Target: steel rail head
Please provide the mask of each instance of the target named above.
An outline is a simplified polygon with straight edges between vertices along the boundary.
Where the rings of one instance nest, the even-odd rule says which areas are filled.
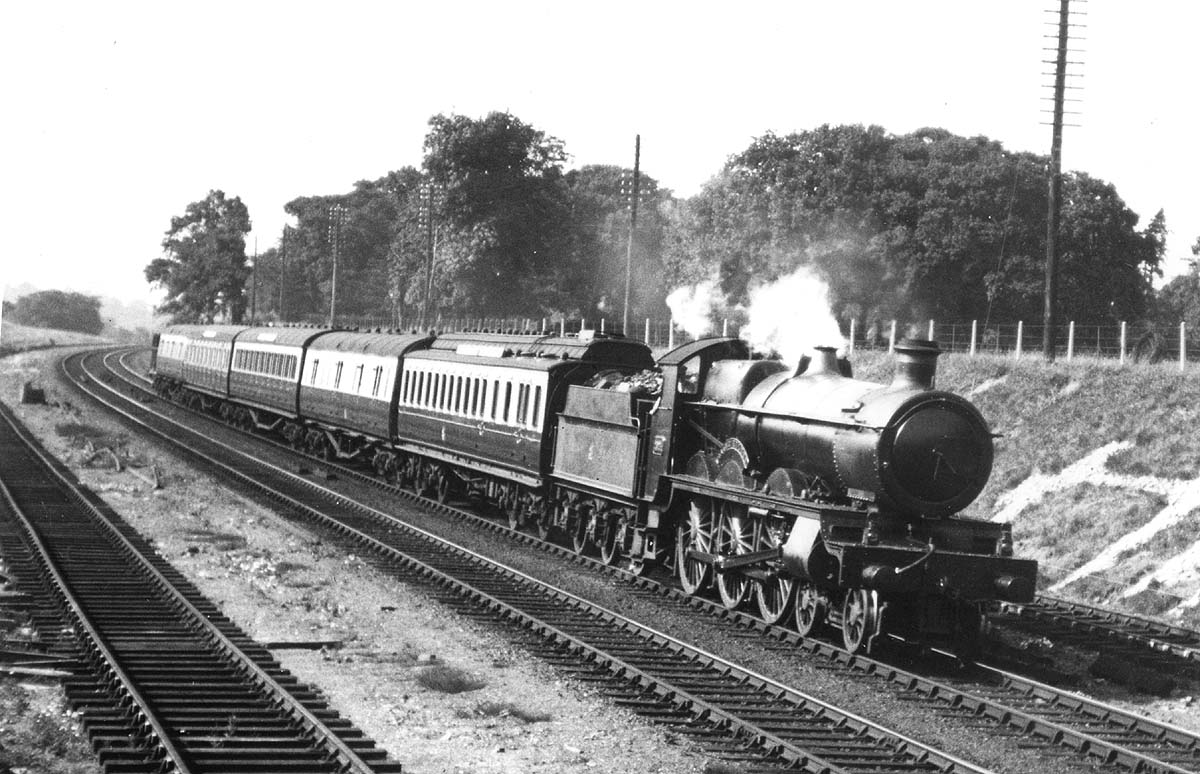
[[[328,727],[216,626],[152,564],[133,545],[126,536],[109,523],[92,503],[78,491],[72,481],[59,469],[59,465],[33,442],[32,449],[48,468],[96,518],[121,545],[128,554],[136,559],[143,570],[162,589],[173,596],[177,605],[193,619],[208,639],[242,664],[244,670],[258,685],[277,697],[281,710],[304,723],[315,739],[335,751],[344,771],[369,774],[375,769],[360,757],[350,746]],[[97,398],[113,409],[132,419],[133,417],[117,407]],[[5,419],[12,424],[6,409]],[[148,712],[146,716],[151,719],[152,713]]]
[[[122,693],[132,705],[129,709],[137,715],[140,724],[151,729],[163,757],[181,774],[188,774],[191,770],[184,755],[172,741],[132,679],[121,665],[101,634],[92,623],[77,599],[57,563],[51,558],[49,549],[36,527],[16,502],[8,486],[0,480],[0,493],[6,506],[17,520],[30,542],[36,549],[38,559],[45,568],[50,580],[78,625],[89,639],[92,648],[99,652],[106,669],[119,686]],[[8,406],[0,402],[0,414],[8,426],[24,441],[30,438],[17,423]],[[42,461],[46,461],[43,452],[35,446],[29,446],[30,451]],[[60,480],[66,481],[58,471],[48,465],[48,469]]]

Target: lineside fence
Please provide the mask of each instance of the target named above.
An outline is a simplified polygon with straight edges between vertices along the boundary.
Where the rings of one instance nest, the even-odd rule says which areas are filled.
[[[941,322],[932,319],[917,325],[895,321],[863,330],[852,320],[841,324],[847,350],[890,350],[902,338],[925,338],[937,342],[943,350],[973,355],[981,354],[1017,357],[1042,355],[1044,325],[1023,323]],[[1182,370],[1191,362],[1200,362],[1200,332],[1190,330],[1182,323],[1175,327],[1151,329],[1123,322],[1116,324],[1085,324],[1072,321],[1056,326],[1055,358],[1068,361],[1083,358],[1111,359],[1119,362],[1176,362]],[[492,318],[439,318],[427,327],[441,331],[476,330],[519,332],[576,333],[582,330],[619,333],[620,323],[604,319],[580,319],[516,317]],[[669,319],[645,318],[630,334],[656,349],[671,348],[695,338]],[[338,318],[338,325],[349,327],[409,330],[419,327],[419,320],[396,320],[385,317]],[[713,322],[704,335],[739,336],[742,326],[732,319]]]

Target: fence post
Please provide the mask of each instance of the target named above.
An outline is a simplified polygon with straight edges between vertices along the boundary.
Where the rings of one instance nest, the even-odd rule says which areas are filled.
[[[668,349],[675,349],[674,336],[674,324],[673,317],[670,317],[668,323]]]
[[[723,317],[722,328],[722,337],[728,337],[728,319]]]
[[[1023,339],[1023,321],[1019,321],[1017,327],[1017,333],[1015,353],[1015,358],[1020,359],[1022,355]]]
[[[1068,341],[1067,346],[1066,359],[1068,362],[1072,360],[1074,351],[1075,333],[1075,321],[1073,320],[1069,322],[1068,331]]]
[[[1179,328],[1179,359],[1180,371],[1182,372],[1186,370],[1186,323],[1181,321]]]
[[[1122,321],[1120,325],[1120,349],[1119,362],[1122,366],[1125,362],[1127,337],[1127,325],[1126,321]]]
[[[605,318],[601,318],[600,323],[600,333],[603,334],[605,333],[605,325],[606,321]]]
[[[927,340],[931,341],[935,341],[935,324],[933,319],[929,319],[928,332]]]
[[[645,322],[644,335],[644,343],[648,346],[650,346],[650,318],[646,318]]]
[[[560,337],[565,337],[565,314],[560,320]]]
[[[973,357],[976,355],[977,329],[978,320],[972,320],[971,329],[971,336],[969,350],[970,356]]]
[[[895,319],[892,319],[889,338],[889,353],[893,353],[895,348],[897,323]]]
[[[849,356],[853,356],[854,352],[856,332],[856,318],[851,318],[850,323],[848,353]]]

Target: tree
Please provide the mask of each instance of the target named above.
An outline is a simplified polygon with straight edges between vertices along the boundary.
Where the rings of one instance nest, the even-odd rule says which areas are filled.
[[[425,139],[424,167],[430,183],[441,186],[445,197],[443,225],[440,234],[434,281],[438,309],[447,307],[479,315],[545,311],[560,305],[563,298],[555,282],[570,235],[565,225],[568,209],[561,169],[566,156],[562,143],[507,113],[494,112],[479,120],[457,115],[435,115],[430,121],[430,130]]]
[[[153,260],[144,270],[147,281],[166,290],[167,298],[157,311],[171,315],[175,321],[208,322],[223,319],[240,324],[246,309],[245,286],[250,272],[245,251],[245,236],[251,228],[248,210],[238,197],[227,199],[223,191],[213,189],[205,199],[189,204],[183,216],[173,217],[163,243],[164,256]]]
[[[828,281],[836,316],[856,318],[866,326],[892,318],[914,321],[931,318],[1037,319],[1041,315],[1047,208],[1044,156],[1006,151],[1001,144],[983,137],[964,138],[934,127],[895,137],[874,126],[826,126],[785,136],[764,135],[734,157],[673,222],[678,229],[669,243],[666,265],[672,280],[690,282],[715,275],[728,299],[743,303],[751,284],[776,280],[801,266],[811,266]],[[1162,252],[1163,218],[1159,217],[1144,231],[1111,185],[1079,173],[1065,175],[1060,261],[1063,314],[1085,322],[1134,319],[1146,311]]]
[[[72,292],[50,290],[36,292],[20,297],[12,308],[12,317],[15,322],[34,327],[60,329],[99,335],[104,326],[99,311],[102,303],[98,297]]]
[[[1174,278],[1159,291],[1156,300],[1156,321],[1161,329],[1169,329],[1183,322],[1190,331],[1200,330],[1200,238],[1198,237],[1190,250],[1197,260],[1191,261],[1188,272]]]

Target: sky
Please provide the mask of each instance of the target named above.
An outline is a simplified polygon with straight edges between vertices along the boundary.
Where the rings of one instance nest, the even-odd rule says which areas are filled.
[[[0,283],[76,291],[134,301],[158,299],[143,277],[174,217],[215,188],[243,199],[254,223],[247,251],[275,246],[287,218],[282,206],[298,196],[336,194],[405,166],[419,166],[429,118],[440,113],[481,117],[502,110],[564,142],[573,167],[596,163],[632,166],[635,135],[641,134],[641,169],[680,196],[690,196],[756,137],[811,129],[824,124],[875,124],[896,135],[931,126],[999,141],[1010,150],[1049,154],[1051,77],[1057,0],[919,0],[679,2],[539,2],[519,0],[484,2],[210,2],[7,2],[0,11],[0,217],[4,238]],[[1168,277],[1184,272],[1200,232],[1200,154],[1196,151],[1195,40],[1200,4],[1178,0],[1073,0],[1077,98],[1063,144],[1063,166],[1111,182],[1144,226],[1162,208],[1170,231],[1165,269]]]

